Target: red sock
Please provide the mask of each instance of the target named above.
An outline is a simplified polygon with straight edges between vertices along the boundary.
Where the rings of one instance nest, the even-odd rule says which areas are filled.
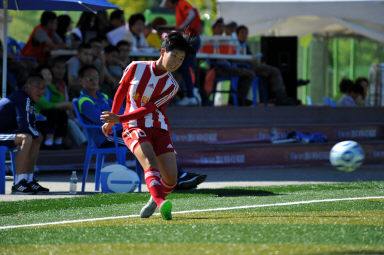
[[[173,190],[175,188],[176,184],[171,186],[172,185],[169,185],[165,182],[163,178],[161,178],[161,181],[160,179],[163,189],[163,190],[165,197],[170,194]]]
[[[159,208],[160,206],[165,199],[165,194],[164,194],[162,185],[160,180],[161,176],[159,170],[151,168],[144,172],[145,181],[148,189],[152,197],[156,203]]]

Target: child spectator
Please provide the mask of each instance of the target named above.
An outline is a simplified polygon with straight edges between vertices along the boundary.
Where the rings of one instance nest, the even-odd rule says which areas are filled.
[[[46,86],[46,90],[45,95],[40,98],[36,103],[36,112],[40,113],[47,117],[47,121],[40,122],[40,126],[45,137],[44,144],[45,148],[50,149],[54,147],[62,147],[64,138],[67,134],[68,124],[68,116],[67,111],[72,112],[74,107],[70,101],[65,101],[65,96],[52,82],[52,73],[48,66],[40,66],[36,71],[42,75],[44,82]]]
[[[77,55],[70,58],[67,63],[67,68],[68,72],[67,77],[68,81],[69,93],[70,99],[75,97],[79,97],[80,95],[81,86],[78,80],[78,73],[79,69],[83,66],[92,64],[93,62],[93,58],[92,49],[90,45],[88,44],[81,44],[78,49],[78,51]]]

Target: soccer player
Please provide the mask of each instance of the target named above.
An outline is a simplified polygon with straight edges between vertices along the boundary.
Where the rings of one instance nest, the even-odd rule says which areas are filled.
[[[140,214],[142,218],[150,217],[154,212],[158,208],[164,220],[172,220],[172,203],[164,198],[174,189],[177,182],[177,169],[175,152],[169,131],[169,122],[165,112],[166,105],[177,93],[179,86],[171,74],[181,66],[185,57],[193,53],[189,38],[184,36],[177,32],[172,32],[167,36],[162,45],[160,58],[155,61],[137,61],[131,63],[125,70],[118,89],[115,95],[111,112],[104,111],[100,118],[106,122],[102,127],[103,133],[107,136],[112,133],[111,129],[114,124],[123,123],[123,138],[127,146],[134,154],[144,169],[145,182],[151,195],[149,202],[143,208]],[[117,115],[125,98],[127,100],[124,115]]]

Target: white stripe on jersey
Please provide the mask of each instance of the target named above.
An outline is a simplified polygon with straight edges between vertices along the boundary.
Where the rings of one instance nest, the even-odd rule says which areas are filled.
[[[167,72],[163,74],[158,76],[154,74],[152,61],[139,61],[131,63],[137,65],[135,70],[134,77],[130,85],[128,93],[129,99],[129,112],[133,111],[140,107],[144,106],[152,97],[155,90],[156,90],[157,86],[161,86],[159,82],[162,78],[164,81],[164,77],[168,76],[165,83],[163,88],[159,94],[155,95],[156,96],[160,95],[166,91],[171,87],[173,87],[171,93],[159,99],[155,103],[156,107],[160,108],[162,106],[171,99],[175,96],[179,88],[178,84],[170,73]],[[163,130],[168,130],[168,126],[165,115],[160,110],[156,110],[155,112],[147,114],[144,118],[145,127],[152,127],[158,124]],[[139,88],[140,91],[144,89],[141,96],[141,105],[137,105],[135,100],[136,92]],[[129,123],[129,127],[135,127],[138,125],[137,120],[130,120]],[[148,79],[145,88],[139,87],[143,85],[139,82]],[[149,72],[145,70],[149,67]]]

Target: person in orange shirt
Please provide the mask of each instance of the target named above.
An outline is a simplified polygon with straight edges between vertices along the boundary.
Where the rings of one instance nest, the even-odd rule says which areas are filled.
[[[192,7],[191,4],[184,0],[163,0],[160,6],[165,7],[171,10],[175,10],[176,20],[176,31],[182,31],[189,36],[194,38],[193,48],[197,52],[200,47],[201,43],[200,38],[202,22],[201,22],[199,14],[196,8]],[[182,65],[179,70],[182,75],[183,79],[183,87],[186,91],[186,95],[177,104],[182,106],[199,105],[201,100],[201,98],[198,92],[198,88],[195,88],[194,75],[196,58],[194,53],[185,59]]]
[[[20,56],[26,56],[35,58],[40,65],[46,63],[50,55],[50,51],[66,47],[65,42],[58,36],[56,32],[57,24],[57,18],[56,14],[50,11],[44,11],[40,19],[40,25],[36,26],[33,30],[27,42],[20,52]]]

